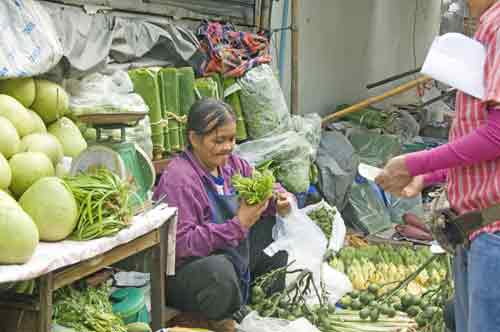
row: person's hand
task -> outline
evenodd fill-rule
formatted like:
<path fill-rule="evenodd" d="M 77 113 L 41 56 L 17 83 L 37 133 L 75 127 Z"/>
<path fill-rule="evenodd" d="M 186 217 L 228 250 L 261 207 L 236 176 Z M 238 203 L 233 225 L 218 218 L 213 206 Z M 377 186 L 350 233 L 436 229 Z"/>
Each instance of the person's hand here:
<path fill-rule="evenodd" d="M 385 191 L 390 193 L 394 195 L 400 196 L 404 189 L 412 182 L 413 178 L 410 174 L 406 164 L 404 156 L 397 156 L 399 157 L 392 158 L 386 165 L 381 173 L 376 177 L 375 182 Z"/>
<path fill-rule="evenodd" d="M 402 197 L 407 198 L 413 198 L 415 197 L 423 191 L 425 187 L 424 182 L 424 177 L 422 176 L 415 176 L 417 177 L 413 177 L 412 181 L 402 190 L 401 195 Z"/>
<path fill-rule="evenodd" d="M 290 212 L 291 211 L 291 207 L 290 203 L 288 199 L 289 195 L 286 193 L 278 193 L 276 199 L 276 210 L 278 214 L 282 217 L 286 217 Z"/>
<path fill-rule="evenodd" d="M 238 211 L 237 216 L 242 226 L 246 228 L 246 229 L 250 229 L 261 217 L 264 212 L 267 208 L 269 204 L 269 199 L 261 203 L 253 205 L 248 205 L 245 200 L 242 200 Z"/>

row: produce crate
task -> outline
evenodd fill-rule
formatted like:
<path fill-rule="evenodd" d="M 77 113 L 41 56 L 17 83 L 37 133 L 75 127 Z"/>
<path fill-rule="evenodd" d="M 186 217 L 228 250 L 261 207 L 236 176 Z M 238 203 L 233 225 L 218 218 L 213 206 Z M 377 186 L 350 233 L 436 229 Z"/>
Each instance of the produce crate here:
<path fill-rule="evenodd" d="M 0 309 L 0 332 L 36 332 L 37 330 L 36 323 L 37 325 L 37 320 L 36 313 L 31 311 L 26 311 L 18 309 Z"/>

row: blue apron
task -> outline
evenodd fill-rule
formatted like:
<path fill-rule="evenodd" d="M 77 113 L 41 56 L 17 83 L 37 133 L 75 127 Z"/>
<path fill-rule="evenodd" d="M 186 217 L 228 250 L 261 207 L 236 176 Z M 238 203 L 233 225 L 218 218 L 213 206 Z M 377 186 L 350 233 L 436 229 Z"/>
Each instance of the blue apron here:
<path fill-rule="evenodd" d="M 250 242 L 249 237 L 245 237 L 236 248 L 230 247 L 219 250 L 215 253 L 225 255 L 232 263 L 239 278 L 242 298 L 244 304 L 248 303 L 250 286 L 250 272 L 249 268 L 250 254 Z M 212 222 L 218 224 L 222 224 L 235 217 L 239 208 L 239 202 L 238 197 L 234 194 L 227 195 L 218 193 L 212 184 L 205 183 L 205 188 L 208 194 L 212 215 Z M 224 181 L 222 178 L 217 177 L 213 177 L 213 180 L 219 185 L 223 185 Z"/>

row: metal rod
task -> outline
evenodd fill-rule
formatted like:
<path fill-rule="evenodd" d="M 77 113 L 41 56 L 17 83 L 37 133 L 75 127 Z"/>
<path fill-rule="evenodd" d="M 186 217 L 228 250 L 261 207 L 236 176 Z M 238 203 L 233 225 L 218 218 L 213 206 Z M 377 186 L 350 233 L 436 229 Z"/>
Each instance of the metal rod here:
<path fill-rule="evenodd" d="M 299 114 L 299 31 L 298 27 L 299 15 L 299 0 L 291 0 L 291 9 L 292 17 L 291 15 L 292 23 L 292 48 L 291 63 L 292 67 L 291 70 L 291 114 Z"/>
<path fill-rule="evenodd" d="M 289 0 L 284 0 L 283 5 L 282 19 L 281 26 L 281 34 L 280 39 L 278 60 L 279 64 L 279 73 L 280 83 L 283 89 L 284 84 L 285 56 L 287 40 L 288 19 L 289 7 Z"/>
<path fill-rule="evenodd" d="M 436 97 L 420 105 L 420 107 L 425 107 L 430 105 L 451 95 L 457 91 L 457 89 L 451 89 L 447 91 L 446 91 L 439 96 Z"/>
<path fill-rule="evenodd" d="M 368 89 L 371 89 L 400 79 L 409 76 L 420 72 L 421 71 L 421 67 L 416 69 L 399 74 L 389 77 L 380 81 L 369 84 L 365 87 Z"/>

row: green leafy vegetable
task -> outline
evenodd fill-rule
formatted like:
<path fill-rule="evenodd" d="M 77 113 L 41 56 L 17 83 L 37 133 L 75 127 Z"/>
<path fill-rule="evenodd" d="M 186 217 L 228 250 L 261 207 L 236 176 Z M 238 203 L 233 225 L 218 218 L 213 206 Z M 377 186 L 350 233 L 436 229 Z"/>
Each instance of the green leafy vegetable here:
<path fill-rule="evenodd" d="M 262 202 L 270 198 L 273 193 L 273 187 L 275 182 L 275 178 L 272 172 L 268 169 L 264 169 L 262 170 L 255 170 L 252 175 L 252 177 L 244 177 L 239 174 L 233 176 L 232 183 L 235 189 L 242 199 L 243 198 L 250 205 L 254 205 Z"/>
<path fill-rule="evenodd" d="M 80 291 L 70 287 L 63 288 L 56 291 L 54 305 L 54 322 L 62 326 L 74 329 L 79 332 L 128 332 L 121 318 L 113 314 L 112 307 L 108 297 L 108 288 L 104 286 L 99 288 L 88 287 Z"/>

